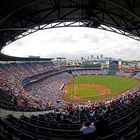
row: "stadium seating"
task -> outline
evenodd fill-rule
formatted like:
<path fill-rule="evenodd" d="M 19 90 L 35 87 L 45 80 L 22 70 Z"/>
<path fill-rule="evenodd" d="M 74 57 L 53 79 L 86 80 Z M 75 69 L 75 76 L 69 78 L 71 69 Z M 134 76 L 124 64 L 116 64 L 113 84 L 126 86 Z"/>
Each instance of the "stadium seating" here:
<path fill-rule="evenodd" d="M 32 140 L 30 139 L 37 140 L 37 139 L 44 140 L 82 140 L 83 136 L 79 129 L 82 127 L 83 122 L 87 121 L 93 122 L 96 127 L 96 140 L 129 140 L 138 139 L 140 135 L 140 86 L 136 87 L 127 91 L 123 94 L 117 97 L 104 101 L 89 103 L 75 103 L 71 104 L 60 101 L 63 94 L 61 90 L 64 84 L 68 83 L 73 77 L 72 75 L 64 70 L 59 70 L 50 62 L 42 63 L 23 63 L 15 64 L 17 63 L 9 64 L 0 64 L 0 72 L 2 76 L 0 78 L 0 107 L 7 110 L 12 110 L 19 111 L 17 110 L 28 111 L 49 110 L 52 105 L 53 112 L 47 112 L 43 114 L 27 116 L 24 115 L 20 116 L 9 115 L 5 117 L 0 117 L 0 139 L 8 140 Z M 93 74 L 97 75 L 99 74 L 104 75 L 108 74 L 108 71 L 86 70 L 80 70 L 78 71 L 73 71 L 73 75 L 79 75 L 84 74 L 89 75 Z M 65 123 L 62 120 L 64 115 L 66 115 L 70 121 L 69 123 Z M 122 76 L 127 76 L 123 73 L 116 73 Z M 104 132 L 100 124 L 104 124 Z M 139 73 L 133 78 L 139 77 Z"/>
<path fill-rule="evenodd" d="M 56 117 L 56 113 L 49 113 L 44 115 L 32 116 L 29 118 L 25 116 L 21 116 L 20 118 L 15 118 L 14 116 L 10 115 L 5 119 L 1 119 L 0 121 L 1 127 L 1 133 L 2 131 L 1 137 L 11 138 L 16 139 L 48 139 L 53 140 L 51 139 L 57 140 L 62 139 L 73 139 L 78 140 L 82 139 L 82 135 L 81 135 L 80 131 L 79 131 L 82 125 L 83 118 L 85 118 L 92 121 L 94 120 L 95 126 L 98 121 L 98 114 L 99 116 L 101 112 L 99 112 L 102 108 L 102 112 L 105 112 L 103 111 L 105 107 L 106 106 L 101 105 L 96 108 L 96 119 L 95 116 L 91 118 L 90 114 L 92 110 L 91 108 L 84 108 L 81 114 L 77 109 L 77 112 L 72 116 L 68 116 L 73 120 L 71 124 L 63 124 L 58 122 L 60 121 L 55 121 Z M 106 122 L 107 120 L 108 125 L 106 133 L 103 134 L 105 135 L 98 134 L 98 139 L 105 140 L 125 139 L 129 136 L 130 139 L 130 133 L 132 137 L 133 135 L 132 134 L 136 134 L 138 131 L 140 124 L 140 98 L 139 94 L 135 93 L 132 98 L 131 97 L 133 106 L 129 107 L 129 105 L 122 102 L 120 104 L 120 99 L 112 104 L 112 110 L 108 112 L 107 110 L 105 114 L 104 113 Z M 131 98 L 128 98 L 123 101 L 128 100 Z M 60 111 L 61 115 L 64 115 L 61 113 Z"/>

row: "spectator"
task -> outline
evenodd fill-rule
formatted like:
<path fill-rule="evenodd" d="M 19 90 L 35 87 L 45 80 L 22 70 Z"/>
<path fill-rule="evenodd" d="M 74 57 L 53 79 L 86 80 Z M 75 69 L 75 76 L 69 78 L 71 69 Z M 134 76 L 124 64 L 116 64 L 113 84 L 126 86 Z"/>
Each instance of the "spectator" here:
<path fill-rule="evenodd" d="M 83 123 L 83 125 L 81 129 L 79 130 L 81 131 L 83 136 L 83 140 L 94 140 L 96 136 L 95 134 L 96 130 L 96 128 L 92 123 L 92 126 L 90 121 L 85 121 L 87 122 Z"/>

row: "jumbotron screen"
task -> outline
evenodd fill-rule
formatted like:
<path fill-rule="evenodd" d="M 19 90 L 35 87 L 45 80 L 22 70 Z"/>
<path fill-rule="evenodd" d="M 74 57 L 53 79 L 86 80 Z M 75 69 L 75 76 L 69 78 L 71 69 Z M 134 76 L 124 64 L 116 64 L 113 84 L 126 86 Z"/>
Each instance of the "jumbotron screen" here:
<path fill-rule="evenodd" d="M 114 60 L 110 60 L 109 63 L 109 69 L 112 70 L 118 70 L 119 62 L 119 61 Z"/>

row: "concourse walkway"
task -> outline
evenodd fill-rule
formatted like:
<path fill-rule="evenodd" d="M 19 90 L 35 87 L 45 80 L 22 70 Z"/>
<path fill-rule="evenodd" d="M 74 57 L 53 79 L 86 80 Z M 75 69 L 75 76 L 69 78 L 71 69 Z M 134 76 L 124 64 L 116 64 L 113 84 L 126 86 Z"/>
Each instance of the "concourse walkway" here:
<path fill-rule="evenodd" d="M 14 111 L 2 109 L 0 107 L 0 116 L 1 118 L 5 118 L 6 116 L 10 114 L 17 118 L 18 118 L 23 115 L 27 117 L 30 117 L 32 115 L 36 115 L 36 116 L 40 114 L 46 114 L 52 112 L 54 112 L 54 110 L 44 111 L 31 112 L 27 111 L 29 112 L 18 111 Z"/>

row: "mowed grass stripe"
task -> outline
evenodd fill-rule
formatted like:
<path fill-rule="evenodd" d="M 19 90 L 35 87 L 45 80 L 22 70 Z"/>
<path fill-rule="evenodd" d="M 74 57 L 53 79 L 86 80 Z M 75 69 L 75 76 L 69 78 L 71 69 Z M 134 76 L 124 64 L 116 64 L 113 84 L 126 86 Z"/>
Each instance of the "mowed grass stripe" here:
<path fill-rule="evenodd" d="M 109 98 L 117 95 L 123 92 L 128 89 L 138 85 L 140 85 L 140 81 L 137 81 L 133 79 L 123 77 L 115 76 L 95 76 L 97 75 L 91 76 L 92 75 L 85 76 L 85 75 L 83 76 L 78 76 L 74 78 L 74 80 L 67 85 L 67 94 L 66 99 L 67 101 L 71 101 L 74 99 L 72 98 L 75 92 L 77 94 L 75 95 L 80 97 L 79 101 L 80 100 L 81 101 L 90 100 L 96 100 Z M 92 84 L 101 85 L 106 87 L 110 89 L 111 90 L 111 94 L 108 94 L 103 96 L 99 95 L 98 97 L 98 91 L 88 87 L 83 88 L 82 86 L 80 90 L 79 88 L 78 91 L 75 91 L 74 86 L 74 85 L 78 85 L 76 84 Z"/>

